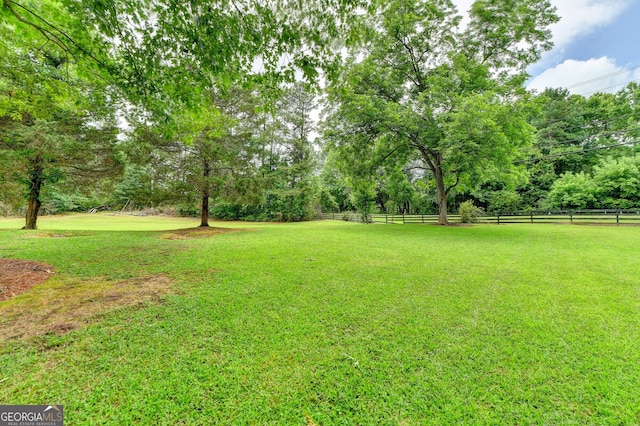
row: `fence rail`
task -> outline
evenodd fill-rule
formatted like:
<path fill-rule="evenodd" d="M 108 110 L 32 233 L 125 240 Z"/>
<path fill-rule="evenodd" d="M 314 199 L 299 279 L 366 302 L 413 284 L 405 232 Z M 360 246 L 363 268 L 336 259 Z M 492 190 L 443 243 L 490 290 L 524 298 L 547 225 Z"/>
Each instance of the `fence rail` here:
<path fill-rule="evenodd" d="M 509 212 L 483 216 L 477 220 L 481 223 L 502 224 L 533 223 L 610 224 L 620 225 L 625 224 L 640 224 L 640 209 L 635 210 L 569 210 L 543 211 Z M 367 219 L 372 223 L 395 224 L 434 224 L 438 222 L 438 215 L 403 215 L 373 214 Z M 362 218 L 359 214 L 351 212 L 321 214 L 321 219 L 338 220 L 357 222 L 362 222 Z M 460 215 L 448 215 L 449 222 L 460 223 Z"/>

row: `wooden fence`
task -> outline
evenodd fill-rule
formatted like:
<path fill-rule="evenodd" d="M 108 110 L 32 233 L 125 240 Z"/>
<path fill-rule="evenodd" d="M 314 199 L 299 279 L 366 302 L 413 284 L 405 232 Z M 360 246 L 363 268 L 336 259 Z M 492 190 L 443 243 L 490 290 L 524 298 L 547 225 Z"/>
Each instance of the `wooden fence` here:
<path fill-rule="evenodd" d="M 480 223 L 503 224 L 526 223 L 559 223 L 582 224 L 610 224 L 619 225 L 640 224 L 640 209 L 635 210 L 570 210 L 542 211 L 510 212 L 486 215 L 477 219 Z M 369 221 L 373 223 L 392 224 L 434 224 L 438 222 L 438 215 L 403 215 L 374 214 L 369 216 Z M 351 212 L 342 213 L 323 213 L 320 219 L 341 220 L 356 222 L 363 222 L 359 214 Z M 451 223 L 460 222 L 460 216 L 451 214 L 447 217 Z"/>
<path fill-rule="evenodd" d="M 398 224 L 430 223 L 434 224 L 438 222 L 438 215 L 404 215 L 398 214 L 394 215 L 382 214 L 373 214 L 369 216 L 369 223 Z M 321 219 L 325 219 L 340 220 L 356 222 L 362 222 L 362 216 L 353 212 L 344 212 L 342 213 L 324 213 L 321 215 Z M 459 215 L 449 215 L 449 220 L 453 222 L 459 221 Z"/>

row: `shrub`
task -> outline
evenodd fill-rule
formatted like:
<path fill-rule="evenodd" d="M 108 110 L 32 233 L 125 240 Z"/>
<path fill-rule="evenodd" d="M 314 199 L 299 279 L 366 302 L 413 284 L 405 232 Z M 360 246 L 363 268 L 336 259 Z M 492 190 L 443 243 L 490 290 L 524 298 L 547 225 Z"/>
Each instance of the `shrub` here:
<path fill-rule="evenodd" d="M 548 207 L 554 208 L 573 209 L 583 209 L 594 208 L 596 201 L 594 194 L 596 190 L 596 186 L 592 178 L 583 172 L 575 174 L 567 172 L 554 182 L 548 196 Z"/>
<path fill-rule="evenodd" d="M 460 221 L 463 223 L 474 223 L 478 222 L 478 220 L 484 213 L 483 209 L 474 205 L 473 201 L 469 200 L 464 202 L 460 204 L 459 209 Z"/>
<path fill-rule="evenodd" d="M 214 218 L 222 220 L 237 220 L 240 216 L 240 206 L 236 204 L 229 202 L 220 202 L 215 204 L 211 210 L 211 213 Z"/>
<path fill-rule="evenodd" d="M 6 204 L 1 201 L 0 202 L 0 216 L 8 216 L 13 213 L 13 209 L 7 204 Z"/>
<path fill-rule="evenodd" d="M 632 208 L 640 206 L 640 183 L 638 163 L 640 163 L 640 156 L 635 157 L 625 157 L 618 159 L 609 159 L 601 161 L 599 165 L 594 168 L 593 177 L 594 185 L 594 195 L 597 200 L 597 206 L 604 208 Z"/>
<path fill-rule="evenodd" d="M 46 191 L 46 199 L 43 203 L 42 209 L 43 213 L 50 214 L 57 214 L 67 212 L 85 212 L 96 206 L 101 205 L 100 201 L 92 197 L 88 197 L 76 194 L 68 194 L 63 192 L 59 192 L 55 190 Z"/>
<path fill-rule="evenodd" d="M 181 216 L 186 217 L 195 217 L 199 216 L 200 212 L 199 208 L 195 205 L 191 204 L 182 204 L 177 207 L 178 214 Z"/>

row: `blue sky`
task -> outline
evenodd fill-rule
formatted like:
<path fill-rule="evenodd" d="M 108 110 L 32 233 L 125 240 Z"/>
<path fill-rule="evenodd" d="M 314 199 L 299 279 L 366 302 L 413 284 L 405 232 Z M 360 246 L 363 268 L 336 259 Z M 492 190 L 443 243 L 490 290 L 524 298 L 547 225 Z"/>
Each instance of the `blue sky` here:
<path fill-rule="evenodd" d="M 528 84 L 528 88 L 540 91 L 547 87 L 567 87 L 571 92 L 587 96 L 597 91 L 615 92 L 624 87 L 627 82 L 640 80 L 640 0 L 550 0 L 556 6 L 560 21 L 552 27 L 553 39 L 555 46 L 552 51 L 545 53 L 541 61 L 529 68 L 532 77 Z M 473 0 L 454 0 L 461 12 L 468 10 Z"/>
<path fill-rule="evenodd" d="M 533 77 L 529 84 L 529 88 L 539 90 L 549 87 L 567 87 L 571 92 L 587 96 L 597 91 L 615 92 L 621 89 L 630 81 L 640 80 L 640 49 L 637 44 L 640 37 L 640 0 L 552 0 L 558 9 L 561 20 L 553 29 L 556 47 L 544 56 L 543 60 L 529 69 Z"/>

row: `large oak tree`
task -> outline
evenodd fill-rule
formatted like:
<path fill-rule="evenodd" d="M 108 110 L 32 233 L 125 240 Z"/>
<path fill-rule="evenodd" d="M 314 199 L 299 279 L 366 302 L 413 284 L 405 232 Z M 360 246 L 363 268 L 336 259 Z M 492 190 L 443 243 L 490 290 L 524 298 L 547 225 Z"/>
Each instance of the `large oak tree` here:
<path fill-rule="evenodd" d="M 557 19 L 548 0 L 478 0 L 470 10 L 470 22 L 464 27 L 453 3 L 448 0 L 395 0 L 382 5 L 371 19 L 366 47 L 350 53 L 343 72 L 331 89 L 333 112 L 328 121 L 328 138 L 343 159 L 344 169 L 357 180 L 364 180 L 385 162 L 406 163 L 419 160 L 435 183 L 439 208 L 439 224 L 447 224 L 447 202 L 450 191 L 457 186 L 472 186 L 486 170 L 497 167 L 507 168 L 518 147 L 532 142 L 534 130 L 526 122 L 526 109 L 524 84 L 526 67 L 539 59 L 541 52 L 551 47 L 548 26 Z"/>

